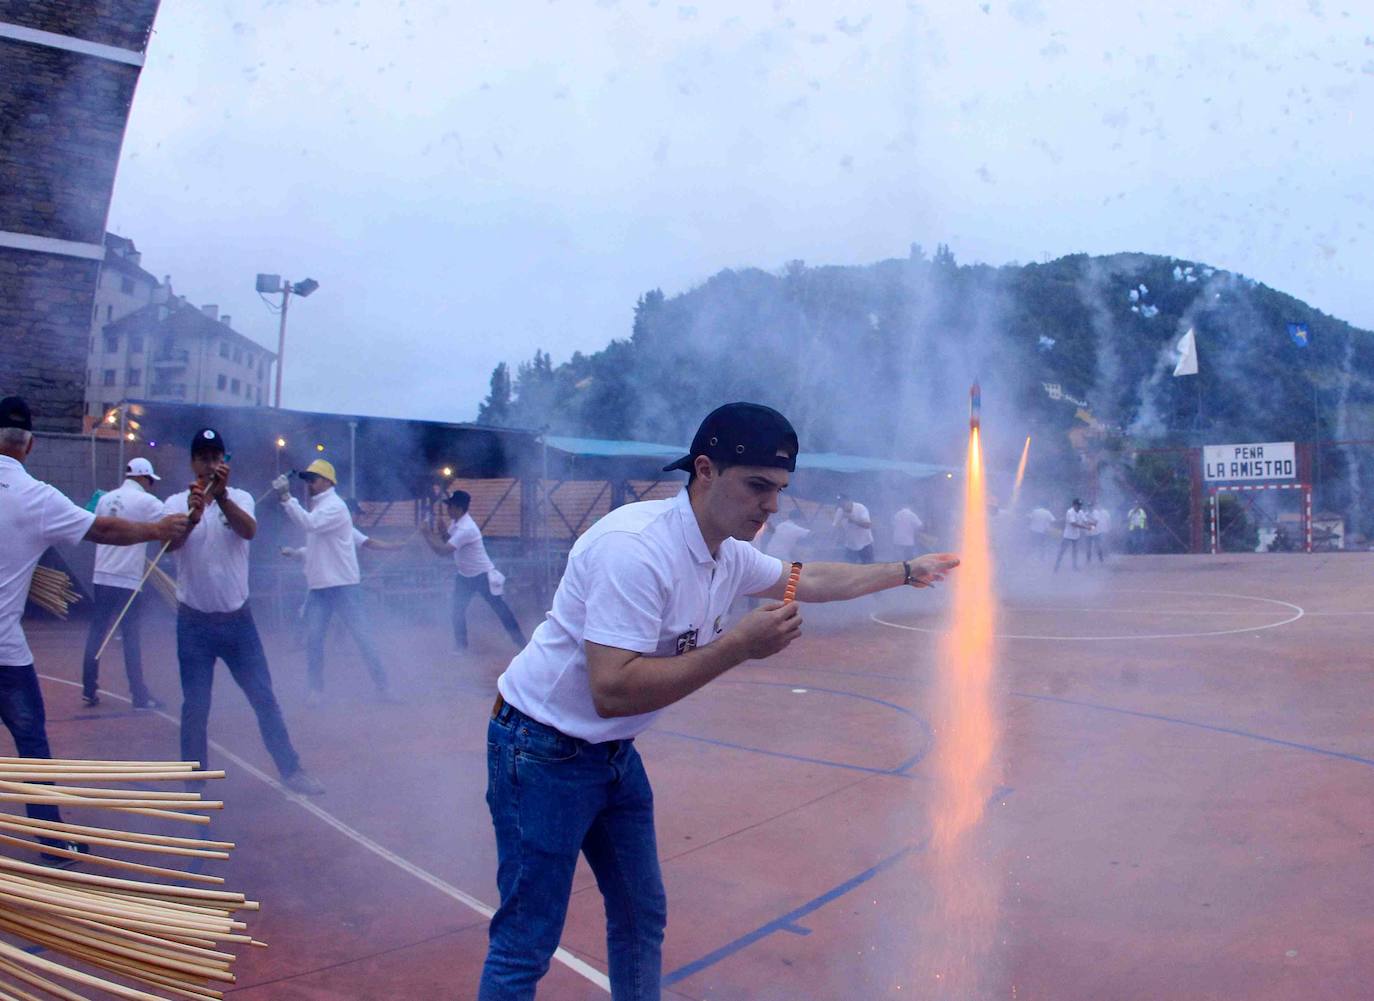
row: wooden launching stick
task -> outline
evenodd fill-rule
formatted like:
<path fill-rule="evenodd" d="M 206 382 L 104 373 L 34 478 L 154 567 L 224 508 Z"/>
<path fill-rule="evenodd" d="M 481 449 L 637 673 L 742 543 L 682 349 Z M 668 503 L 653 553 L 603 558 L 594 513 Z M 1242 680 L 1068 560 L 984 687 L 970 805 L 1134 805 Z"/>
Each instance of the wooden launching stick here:
<path fill-rule="evenodd" d="M 110 626 L 95 656 L 98 661 L 133 602 L 141 592 L 144 584 L 155 568 L 157 563 L 166 552 L 171 544 L 170 540 L 164 542 L 156 557 L 150 562 L 137 587 L 133 591 L 123 607 Z"/>
<path fill-rule="evenodd" d="M 791 603 L 795 600 L 797 588 L 802 570 L 803 564 L 799 562 L 792 562 L 783 598 L 783 603 L 787 604 Z"/>
<path fill-rule="evenodd" d="M 70 841 L 112 849 L 163 853 L 175 858 L 226 859 L 233 843 L 120 831 L 0 813 L 0 933 L 0 1001 L 35 1001 L 55 997 L 71 1001 L 90 1001 L 89 991 L 133 1001 L 165 1001 L 169 998 L 222 999 L 222 986 L 234 984 L 234 954 L 221 947 L 233 945 L 259 947 L 235 912 L 258 910 L 259 904 L 222 888 L 223 878 L 78 851 L 53 843 Z M 128 762 L 0 758 L 0 801 L 109 808 L 187 821 L 204 821 L 198 814 L 172 811 L 216 809 L 223 804 L 201 800 L 199 793 L 151 792 L 138 789 L 106 789 L 68 783 L 197 781 L 222 778 L 224 772 L 203 770 L 194 762 Z M 124 869 L 127 878 L 40 866 L 13 856 L 13 849 L 35 850 L 53 857 Z M 42 947 L 55 957 L 37 956 L 10 943 L 11 936 Z"/>

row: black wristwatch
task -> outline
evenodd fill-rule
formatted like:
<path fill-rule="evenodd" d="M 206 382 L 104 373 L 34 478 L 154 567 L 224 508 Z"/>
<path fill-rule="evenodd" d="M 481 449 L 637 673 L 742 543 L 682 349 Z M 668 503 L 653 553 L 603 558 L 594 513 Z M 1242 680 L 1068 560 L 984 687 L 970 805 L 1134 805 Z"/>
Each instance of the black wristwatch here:
<path fill-rule="evenodd" d="M 913 584 L 914 580 L 912 573 L 912 569 L 909 561 L 903 559 L 902 563 L 905 575 L 903 583 L 905 586 L 909 586 Z"/>

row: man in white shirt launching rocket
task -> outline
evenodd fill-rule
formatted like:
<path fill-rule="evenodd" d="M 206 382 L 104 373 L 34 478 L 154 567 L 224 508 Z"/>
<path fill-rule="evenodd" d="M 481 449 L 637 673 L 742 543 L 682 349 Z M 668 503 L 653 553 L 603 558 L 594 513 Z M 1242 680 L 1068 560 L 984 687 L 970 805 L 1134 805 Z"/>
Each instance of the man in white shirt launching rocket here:
<path fill-rule="evenodd" d="M 316 703 L 322 700 L 324 685 L 324 645 L 330 619 L 337 615 L 354 638 L 375 685 L 379 701 L 391 702 L 396 700 L 389 692 L 387 674 L 363 621 L 362 597 L 352 518 L 346 503 L 336 492 L 337 475 L 332 464 L 320 458 L 300 473 L 312 497 L 309 512 L 290 494 L 288 478 L 281 476 L 274 481 L 288 518 L 306 532 L 305 570 L 309 592 L 306 606 L 308 698 Z"/>

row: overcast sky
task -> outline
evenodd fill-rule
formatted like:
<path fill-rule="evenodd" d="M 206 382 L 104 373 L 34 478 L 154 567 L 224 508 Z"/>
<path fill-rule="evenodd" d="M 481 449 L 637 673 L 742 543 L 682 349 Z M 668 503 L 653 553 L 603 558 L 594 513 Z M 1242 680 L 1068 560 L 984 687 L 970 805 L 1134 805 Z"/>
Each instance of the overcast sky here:
<path fill-rule="evenodd" d="M 854 3 L 513 0 L 504 4 L 418 0 L 163 0 L 129 125 L 109 226 L 138 244 L 146 266 L 196 303 L 216 302 L 240 330 L 275 349 L 276 322 L 252 290 L 257 271 L 318 279 L 320 291 L 291 308 L 283 403 L 293 408 L 471 420 L 494 365 L 548 349 L 557 361 L 628 335 L 635 297 L 654 286 L 674 295 L 726 267 L 869 262 L 948 242 L 961 262 L 1026 262 L 1076 252 L 1146 251 L 1193 259 L 1247 274 L 1365 328 L 1374 328 L 1374 195 L 1369 187 L 1374 105 L 1374 6 L 1366 0 L 1199 0 L 1191 4 L 1016 0 Z"/>

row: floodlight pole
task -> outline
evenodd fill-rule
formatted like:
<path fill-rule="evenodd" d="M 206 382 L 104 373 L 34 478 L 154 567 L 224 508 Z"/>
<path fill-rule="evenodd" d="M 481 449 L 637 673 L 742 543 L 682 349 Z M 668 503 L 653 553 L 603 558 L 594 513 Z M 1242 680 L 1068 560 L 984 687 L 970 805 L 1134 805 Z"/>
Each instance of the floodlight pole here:
<path fill-rule="evenodd" d="M 274 407 L 279 409 L 281 405 L 282 377 L 288 306 L 292 287 L 290 281 L 284 280 L 281 288 L 282 298 L 280 313 L 278 348 L 276 363 L 275 392 Z"/>

